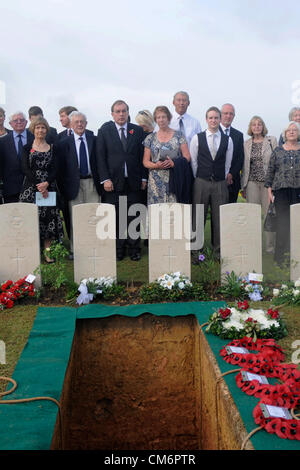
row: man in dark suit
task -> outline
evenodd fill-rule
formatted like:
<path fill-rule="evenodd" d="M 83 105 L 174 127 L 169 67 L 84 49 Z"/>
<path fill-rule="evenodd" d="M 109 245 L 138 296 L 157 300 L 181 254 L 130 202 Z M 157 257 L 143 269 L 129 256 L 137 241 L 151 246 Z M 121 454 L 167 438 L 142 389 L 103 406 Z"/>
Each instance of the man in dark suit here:
<path fill-rule="evenodd" d="M 125 248 L 127 243 L 130 258 L 134 261 L 139 261 L 141 257 L 140 252 L 140 235 L 137 237 L 131 237 L 132 234 L 128 233 L 127 240 L 122 232 L 126 230 L 134 218 L 128 216 L 128 210 L 132 204 L 141 203 L 142 197 L 142 191 L 146 190 L 147 180 L 147 174 L 142 162 L 144 149 L 142 144 L 144 136 L 143 130 L 141 127 L 128 122 L 129 112 L 129 107 L 124 101 L 118 100 L 112 105 L 111 110 L 113 121 L 106 122 L 98 131 L 97 142 L 97 160 L 103 192 L 102 201 L 114 205 L 116 210 L 116 240 L 117 260 L 122 260 L 125 255 Z M 120 227 L 120 216 L 119 211 L 120 197 L 126 196 L 127 200 L 127 227 Z"/>
<path fill-rule="evenodd" d="M 220 128 L 226 135 L 230 136 L 233 142 L 233 153 L 232 162 L 230 170 L 230 174 L 232 175 L 232 179 L 233 183 L 228 186 L 229 190 L 229 203 L 234 203 L 237 201 L 239 192 L 241 188 L 240 174 L 243 167 L 244 159 L 244 142 L 243 133 L 232 127 L 231 125 L 235 116 L 235 110 L 232 104 L 227 103 L 222 106 L 221 111 L 221 121 Z"/>
<path fill-rule="evenodd" d="M 33 134 L 26 129 L 27 121 L 24 113 L 19 111 L 18 111 L 11 115 L 9 123 L 13 130 L 0 140 L 0 167 L 1 177 L 3 181 L 3 193 L 4 203 L 11 203 L 19 201 L 19 195 L 22 190 L 24 176 L 21 169 L 21 159 L 24 145 L 28 144 L 32 145 L 34 138 Z"/>
<path fill-rule="evenodd" d="M 73 130 L 73 134 L 62 139 L 58 143 L 58 165 L 59 169 L 58 184 L 64 198 L 69 203 L 70 221 L 70 232 L 71 254 L 73 249 L 72 222 L 72 208 L 74 205 L 93 202 L 97 203 L 100 202 L 100 197 L 101 189 L 99 175 L 97 170 L 96 157 L 96 139 L 93 132 L 86 129 L 87 121 L 86 116 L 82 113 L 78 111 L 73 111 L 71 119 L 71 125 Z"/>
<path fill-rule="evenodd" d="M 33 106 L 29 108 L 28 113 L 30 123 L 32 123 L 36 118 L 40 116 L 44 117 L 42 109 L 38 106 Z M 57 140 L 57 130 L 53 127 L 49 126 L 49 130 L 46 136 L 46 141 L 49 145 L 54 144 Z"/>
<path fill-rule="evenodd" d="M 68 136 L 72 134 L 72 132 L 70 116 L 73 111 L 79 111 L 73 106 L 63 106 L 59 111 L 60 121 L 62 126 L 65 127 L 65 130 L 59 133 L 58 134 L 58 138 L 59 140 Z"/>

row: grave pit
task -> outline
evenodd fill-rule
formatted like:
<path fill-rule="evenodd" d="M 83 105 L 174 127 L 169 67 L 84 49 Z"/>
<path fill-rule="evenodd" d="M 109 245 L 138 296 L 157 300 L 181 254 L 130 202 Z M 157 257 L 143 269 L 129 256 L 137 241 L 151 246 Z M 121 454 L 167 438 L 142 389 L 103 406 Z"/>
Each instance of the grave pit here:
<path fill-rule="evenodd" d="M 163 450 L 238 449 L 242 435 L 246 435 L 241 420 L 229 393 L 225 393 L 221 385 L 218 409 L 214 400 L 217 369 L 208 353 L 209 348 L 205 340 L 200 341 L 201 331 L 197 320 L 193 315 L 170 317 L 145 313 L 136 318 L 115 315 L 107 318 L 94 318 L 77 320 L 72 349 L 60 401 L 62 422 L 61 431 L 57 420 L 51 449 L 80 450 Z"/>

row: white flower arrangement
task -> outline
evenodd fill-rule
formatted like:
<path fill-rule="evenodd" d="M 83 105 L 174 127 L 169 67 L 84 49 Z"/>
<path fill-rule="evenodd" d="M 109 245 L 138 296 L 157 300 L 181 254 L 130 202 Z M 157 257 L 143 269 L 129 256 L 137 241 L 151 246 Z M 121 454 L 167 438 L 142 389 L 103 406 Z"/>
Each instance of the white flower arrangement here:
<path fill-rule="evenodd" d="M 89 304 L 97 294 L 101 294 L 103 292 L 103 288 L 107 288 L 112 286 L 116 282 L 115 278 L 109 277 L 102 277 L 98 278 L 91 278 L 83 279 L 80 284 L 78 290 L 80 294 L 77 298 L 77 304 L 81 305 L 82 304 Z"/>
<path fill-rule="evenodd" d="M 278 310 L 270 308 L 267 312 L 261 309 L 256 309 L 250 308 L 248 302 L 244 301 L 245 302 L 238 302 L 238 308 L 234 307 L 221 308 L 210 316 L 206 330 L 207 332 L 212 333 L 223 338 L 239 339 L 246 335 L 249 336 L 264 338 L 271 338 L 269 337 L 279 338 L 286 335 L 286 330 L 284 325 L 281 320 Z"/>
<path fill-rule="evenodd" d="M 282 284 L 280 288 L 274 288 L 272 293 L 273 295 L 273 302 L 278 305 L 278 304 L 282 304 L 295 305 L 300 304 L 300 278 L 295 281 L 288 284 Z"/>
<path fill-rule="evenodd" d="M 161 286 L 167 289 L 179 288 L 181 290 L 185 289 L 188 286 L 192 286 L 192 284 L 188 277 L 189 276 L 184 275 L 179 272 L 174 272 L 176 273 L 165 274 L 159 277 L 156 282 Z"/>

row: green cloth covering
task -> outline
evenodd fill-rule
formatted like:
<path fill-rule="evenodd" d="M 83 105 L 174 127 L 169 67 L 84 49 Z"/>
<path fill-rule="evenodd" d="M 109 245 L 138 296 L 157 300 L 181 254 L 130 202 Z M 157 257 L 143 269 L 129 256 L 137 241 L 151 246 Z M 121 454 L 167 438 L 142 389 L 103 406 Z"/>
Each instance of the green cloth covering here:
<path fill-rule="evenodd" d="M 11 394 L 3 397 L 3 400 L 26 398 L 38 396 L 51 396 L 59 401 L 70 354 L 77 319 L 100 318 L 116 315 L 135 317 L 145 313 L 156 315 L 174 316 L 195 315 L 200 325 L 206 323 L 210 315 L 220 307 L 226 304 L 223 302 L 185 302 L 179 303 L 148 304 L 125 306 L 110 306 L 99 304 L 93 304 L 76 308 L 63 307 L 61 308 L 39 307 L 35 321 L 27 343 L 14 372 L 13 378 L 18 384 L 17 389 Z M 46 450 L 50 448 L 57 415 L 57 405 L 50 401 L 37 401 L 21 404 L 0 405 L 0 450 Z M 235 382 L 235 373 L 224 377 L 239 411 L 247 431 L 250 432 L 257 427 L 252 416 L 253 409 L 258 402 L 257 398 L 248 396 L 239 389 Z M 281 439 L 262 430 L 252 436 L 251 441 L 256 450 L 295 450 L 300 448 L 300 442 Z M 219 354 L 220 349 L 230 341 L 205 333 L 222 373 L 235 368 L 223 360 Z M 9 384 L 7 389 L 12 388 Z"/>

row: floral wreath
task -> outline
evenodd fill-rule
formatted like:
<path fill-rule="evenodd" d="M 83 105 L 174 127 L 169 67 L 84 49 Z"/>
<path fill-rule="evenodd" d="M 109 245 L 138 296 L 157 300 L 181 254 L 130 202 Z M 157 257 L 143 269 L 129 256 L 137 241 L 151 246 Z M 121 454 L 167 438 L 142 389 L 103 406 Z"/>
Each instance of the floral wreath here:
<path fill-rule="evenodd" d="M 248 380 L 244 380 L 243 375 L 244 369 L 240 370 L 236 377 L 237 386 L 244 392 L 249 395 L 252 395 L 260 399 L 265 403 L 269 401 L 275 406 L 294 407 L 300 404 L 300 371 L 296 369 L 296 365 L 291 365 L 285 364 L 283 365 L 275 365 L 274 367 L 270 367 L 266 369 L 263 366 L 259 372 L 263 374 L 267 377 L 272 377 L 277 379 L 283 383 L 275 384 L 276 385 L 260 383 L 258 379 Z"/>
<path fill-rule="evenodd" d="M 259 403 L 254 407 L 253 414 L 255 423 L 259 425 L 258 429 L 265 429 L 267 432 L 275 434 L 281 438 L 286 438 L 294 440 L 300 440 L 300 420 L 296 418 L 292 420 L 292 414 L 287 417 L 272 416 L 271 414 L 265 414 L 264 410 L 266 406 L 283 407 L 287 410 L 292 410 L 300 405 L 300 372 L 297 368 L 297 364 L 280 364 L 284 359 L 284 354 L 280 346 L 276 344 L 273 339 L 258 339 L 255 341 L 251 338 L 246 337 L 239 340 L 233 340 L 226 346 L 221 349 L 220 354 L 226 362 L 236 365 L 241 365 L 242 368 L 235 377 L 237 385 L 241 390 L 247 394 L 260 398 Z M 270 384 L 262 384 L 257 379 L 248 380 L 243 378 L 243 372 L 249 371 L 278 379 L 282 383 L 274 385 Z M 255 353 L 230 352 L 230 346 L 243 348 L 257 352 Z"/>
<path fill-rule="evenodd" d="M 229 344 L 221 349 L 220 354 L 226 362 L 235 365 L 239 365 L 244 369 L 254 372 L 260 372 L 262 365 L 267 368 L 271 366 L 275 362 L 284 360 L 284 354 L 280 346 L 276 344 L 275 340 L 271 339 L 257 339 L 255 342 L 252 338 L 244 337 L 244 338 L 231 341 Z M 230 352 L 227 348 L 231 346 L 241 348 L 245 348 L 249 351 L 255 351 L 259 354 L 251 353 Z"/>
<path fill-rule="evenodd" d="M 260 425 L 260 427 L 264 429 L 268 432 L 276 435 L 281 438 L 287 438 L 293 440 L 300 440 L 300 419 L 292 419 L 278 418 L 272 417 L 266 418 L 263 413 L 261 405 L 265 404 L 265 402 L 260 401 L 254 409 L 253 414 L 256 424 Z M 285 408 L 293 408 L 287 406 Z M 267 404 L 272 404 L 271 402 Z"/>

